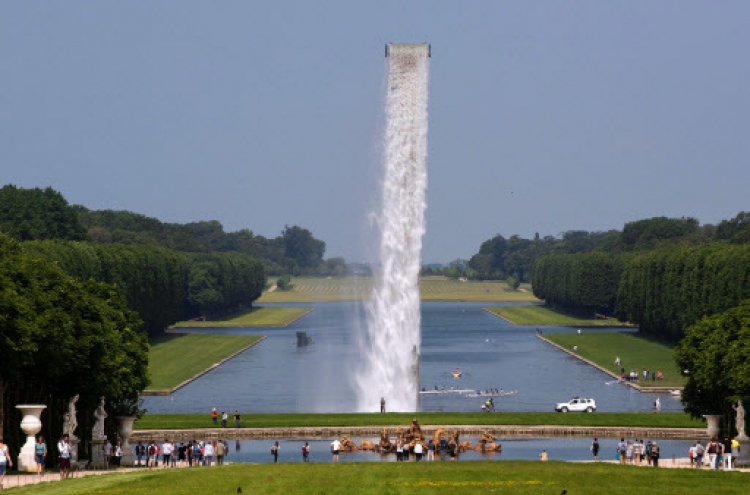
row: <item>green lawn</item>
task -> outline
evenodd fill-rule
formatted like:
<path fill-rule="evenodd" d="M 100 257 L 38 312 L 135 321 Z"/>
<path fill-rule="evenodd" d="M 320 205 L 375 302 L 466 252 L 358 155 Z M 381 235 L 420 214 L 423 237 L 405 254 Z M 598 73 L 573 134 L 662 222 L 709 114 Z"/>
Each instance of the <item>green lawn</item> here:
<path fill-rule="evenodd" d="M 214 494 L 232 494 L 239 493 L 259 495 L 383 495 L 431 495 L 500 493 L 506 495 L 557 495 L 565 491 L 571 495 L 632 495 L 635 491 L 664 495 L 703 495 L 708 491 L 725 495 L 738 495 L 748 493 L 748 473 L 705 470 L 648 468 L 601 463 L 580 463 L 521 461 L 436 462 L 397 462 L 285 463 L 255 465 L 241 464 L 204 468 L 159 470 L 88 477 L 13 489 L 18 495 L 37 494 L 76 495 L 90 494 L 109 495 L 167 495 L 191 493 Z"/>
<path fill-rule="evenodd" d="M 258 326 L 262 327 L 273 326 L 286 326 L 312 311 L 311 308 L 262 307 L 261 307 L 256 307 L 248 311 L 230 317 L 217 319 L 208 321 L 184 321 L 173 324 L 171 328 L 197 327 L 202 328 L 237 327 L 249 327 Z"/>
<path fill-rule="evenodd" d="M 262 338 L 258 336 L 215 334 L 183 334 L 179 335 L 168 335 L 152 339 L 150 347 L 149 360 L 149 371 L 152 382 L 148 390 L 163 389 L 170 389 L 236 352 Z"/>
<path fill-rule="evenodd" d="M 425 277 L 420 280 L 421 300 L 426 301 L 467 301 L 490 302 L 529 302 L 538 301 L 533 295 L 529 284 L 522 284 L 519 290 L 512 290 L 505 282 L 495 281 L 469 281 L 465 282 L 439 277 Z M 339 277 L 335 278 L 292 278 L 292 289 L 287 291 L 264 292 L 258 302 L 320 302 L 365 300 L 371 296 L 374 281 L 372 277 Z"/>
<path fill-rule="evenodd" d="M 546 325 L 569 326 L 630 326 L 617 320 L 580 318 L 574 317 L 545 306 L 534 305 L 520 306 L 490 307 L 485 309 L 517 325 Z"/>
<path fill-rule="evenodd" d="M 478 413 L 420 413 L 416 415 L 421 425 L 552 425 L 581 426 L 620 426 L 643 427 L 693 428 L 705 428 L 704 420 L 696 420 L 684 413 L 600 413 L 588 414 L 532 413 L 496 413 L 496 414 Z M 415 413 L 405 413 L 293 414 L 261 414 L 243 413 L 242 418 L 242 427 L 325 427 L 348 426 L 408 426 Z M 137 430 L 156 429 L 189 429 L 212 428 L 209 408 L 205 414 L 147 414 L 133 425 Z M 550 401 L 550 409 L 554 405 Z"/>
<path fill-rule="evenodd" d="M 640 374 L 638 385 L 647 386 L 682 387 L 686 380 L 682 377 L 679 369 L 673 359 L 673 349 L 669 346 L 646 339 L 636 334 L 615 332 L 611 333 L 600 333 L 588 332 L 584 330 L 580 337 L 573 332 L 567 333 L 544 334 L 544 337 L 570 350 L 577 344 L 579 355 L 619 375 L 621 367 L 625 368 L 626 373 L 634 370 Z M 661 370 L 664 375 L 664 381 L 642 381 L 642 372 L 644 368 L 653 371 Z M 621 363 L 620 367 L 615 365 L 615 359 L 619 356 Z"/>

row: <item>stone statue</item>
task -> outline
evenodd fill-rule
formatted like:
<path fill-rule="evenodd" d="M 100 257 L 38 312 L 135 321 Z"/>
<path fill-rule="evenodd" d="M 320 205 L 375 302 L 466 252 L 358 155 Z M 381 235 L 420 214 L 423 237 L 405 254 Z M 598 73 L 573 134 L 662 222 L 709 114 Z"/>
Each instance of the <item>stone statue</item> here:
<path fill-rule="evenodd" d="M 68 434 L 71 440 L 76 438 L 75 433 L 78 424 L 76 414 L 76 403 L 79 398 L 79 394 L 77 394 L 70 399 L 68 406 L 68 411 L 64 414 L 63 427 L 63 434 Z"/>
<path fill-rule="evenodd" d="M 100 404 L 95 411 L 94 414 L 96 421 L 93 428 L 92 435 L 93 439 L 99 439 L 106 438 L 104 424 L 104 420 L 108 416 L 105 410 L 105 397 L 102 396 Z"/>
<path fill-rule="evenodd" d="M 742 438 L 746 438 L 745 427 L 745 410 L 742 403 L 742 400 L 739 400 L 737 406 L 732 406 L 736 413 L 736 427 L 738 431 L 738 437 Z"/>

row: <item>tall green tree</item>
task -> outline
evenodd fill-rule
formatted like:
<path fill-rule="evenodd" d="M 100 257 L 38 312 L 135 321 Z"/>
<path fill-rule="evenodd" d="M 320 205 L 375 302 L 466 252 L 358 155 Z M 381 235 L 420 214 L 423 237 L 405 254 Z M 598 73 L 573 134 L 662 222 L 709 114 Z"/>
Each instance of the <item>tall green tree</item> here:
<path fill-rule="evenodd" d="M 704 414 L 723 414 L 730 425 L 734 418 L 732 406 L 737 400 L 744 399 L 746 405 L 750 396 L 750 300 L 746 300 L 738 306 L 716 315 L 704 318 L 687 329 L 686 334 L 675 350 L 674 358 L 681 369 L 687 370 L 689 378 L 683 391 L 682 400 L 686 411 L 695 417 L 699 417 Z"/>

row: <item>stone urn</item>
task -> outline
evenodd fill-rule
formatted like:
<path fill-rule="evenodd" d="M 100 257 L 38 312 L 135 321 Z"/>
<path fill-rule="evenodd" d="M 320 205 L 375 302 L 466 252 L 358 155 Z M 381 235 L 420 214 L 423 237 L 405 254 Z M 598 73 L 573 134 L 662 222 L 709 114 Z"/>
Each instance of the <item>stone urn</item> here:
<path fill-rule="evenodd" d="M 720 433 L 720 421 L 723 415 L 703 415 L 707 422 L 707 434 L 709 438 L 714 437 L 719 437 Z"/>
<path fill-rule="evenodd" d="M 18 470 L 24 472 L 36 472 L 35 451 L 35 435 L 41 431 L 42 425 L 40 418 L 41 413 L 46 407 L 46 405 L 17 405 L 16 408 L 22 411 L 23 417 L 21 423 L 21 429 L 27 436 L 26 442 L 22 447 L 18 457 Z"/>
<path fill-rule="evenodd" d="M 121 461 L 121 466 L 133 466 L 135 462 L 135 458 L 132 446 L 129 443 L 129 439 L 133 433 L 133 424 L 138 418 L 134 416 L 116 416 L 118 434 L 119 438 L 122 443 L 121 446 L 123 453 Z"/>

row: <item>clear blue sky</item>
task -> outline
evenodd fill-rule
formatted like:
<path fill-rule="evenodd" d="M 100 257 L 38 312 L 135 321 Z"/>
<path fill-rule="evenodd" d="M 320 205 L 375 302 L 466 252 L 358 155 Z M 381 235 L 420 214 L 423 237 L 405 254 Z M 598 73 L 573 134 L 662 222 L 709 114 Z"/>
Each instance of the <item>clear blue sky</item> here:
<path fill-rule="evenodd" d="M 392 1 L 198 2 L 183 1 L 78 2 L 0 1 L 0 181 L 26 187 L 54 187 L 71 202 L 93 209 L 126 209 L 171 222 L 217 219 L 230 231 L 245 228 L 273 238 L 289 223 L 303 226 L 328 243 L 327 255 L 363 260 L 369 212 L 377 202 L 385 68 L 383 47 L 386 42 L 431 42 L 428 221 L 423 258 L 426 263 L 469 257 L 492 235 L 555 235 L 570 229 L 605 230 L 651 216 L 693 216 L 709 224 L 750 209 L 750 56 L 750 2 L 631 1 L 521 2 Z"/>

